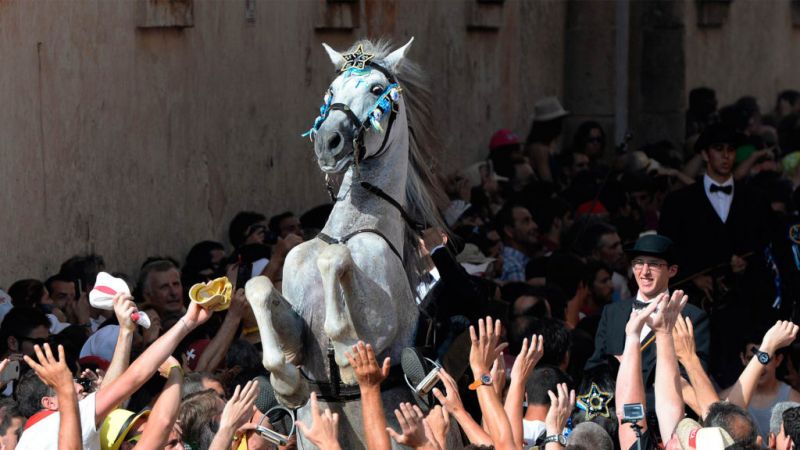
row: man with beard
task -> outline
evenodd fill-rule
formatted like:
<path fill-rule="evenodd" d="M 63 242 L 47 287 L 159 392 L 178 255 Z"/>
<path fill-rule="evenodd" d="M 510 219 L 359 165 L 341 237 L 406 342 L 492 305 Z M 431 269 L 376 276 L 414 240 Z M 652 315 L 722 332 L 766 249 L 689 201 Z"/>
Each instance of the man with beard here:
<path fill-rule="evenodd" d="M 500 280 L 505 281 L 526 281 L 525 270 L 527 265 L 534 253 L 537 245 L 538 231 L 538 225 L 534 221 L 529 210 L 520 204 L 508 203 L 497 213 L 497 230 L 503 240 L 503 270 Z"/>
<path fill-rule="evenodd" d="M 628 279 L 625 275 L 628 270 L 625 264 L 625 256 L 621 239 L 615 227 L 604 222 L 598 222 L 588 226 L 582 239 L 586 243 L 580 244 L 589 258 L 600 262 L 612 269 L 611 279 L 613 286 L 613 301 L 630 298 L 631 294 L 628 285 Z"/>

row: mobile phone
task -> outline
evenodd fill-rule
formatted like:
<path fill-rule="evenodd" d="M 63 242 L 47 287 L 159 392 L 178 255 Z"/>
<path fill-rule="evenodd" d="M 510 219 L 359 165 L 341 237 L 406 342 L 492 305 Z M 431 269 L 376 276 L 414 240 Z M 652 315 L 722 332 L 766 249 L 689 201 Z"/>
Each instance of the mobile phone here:
<path fill-rule="evenodd" d="M 80 278 L 79 277 L 76 281 L 77 292 L 76 293 L 76 298 L 80 297 L 80 296 L 83 292 L 82 279 Z"/>
<path fill-rule="evenodd" d="M 627 404 L 623 405 L 623 422 L 637 422 L 644 419 L 644 406 L 640 403 L 634 403 L 632 404 Z"/>
<path fill-rule="evenodd" d="M 0 384 L 6 384 L 11 381 L 19 379 L 20 371 L 20 365 L 19 361 L 15 360 L 11 360 L 8 365 L 0 374 Z"/>

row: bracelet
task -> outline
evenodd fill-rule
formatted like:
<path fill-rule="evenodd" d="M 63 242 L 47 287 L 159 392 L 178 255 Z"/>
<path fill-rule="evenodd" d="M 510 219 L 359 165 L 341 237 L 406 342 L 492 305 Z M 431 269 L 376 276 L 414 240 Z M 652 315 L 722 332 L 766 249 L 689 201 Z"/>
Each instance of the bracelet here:
<path fill-rule="evenodd" d="M 167 372 L 168 377 L 170 373 L 171 373 L 172 369 L 178 369 L 182 377 L 185 376 L 185 373 L 183 369 L 179 364 L 175 364 L 175 365 L 170 366 Z"/>
<path fill-rule="evenodd" d="M 187 331 L 190 332 L 192 331 L 188 325 L 186 323 L 183 317 L 179 319 L 179 320 Z"/>
<path fill-rule="evenodd" d="M 253 326 L 251 327 L 243 328 L 242 333 L 244 335 L 248 335 L 253 334 L 258 332 L 259 330 L 258 326 Z"/>

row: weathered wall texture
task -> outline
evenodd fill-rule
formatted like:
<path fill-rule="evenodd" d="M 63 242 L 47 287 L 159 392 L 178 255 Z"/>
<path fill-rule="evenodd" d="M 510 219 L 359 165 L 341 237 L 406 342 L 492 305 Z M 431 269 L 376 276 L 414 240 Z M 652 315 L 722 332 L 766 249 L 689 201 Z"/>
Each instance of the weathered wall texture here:
<path fill-rule="evenodd" d="M 707 86 L 715 89 L 721 106 L 734 102 L 742 95 L 753 94 L 758 100 L 763 112 L 772 110 L 778 92 L 787 88 L 800 89 L 800 28 L 792 27 L 792 3 L 787 0 L 758 1 L 754 0 L 735 0 L 731 3 L 721 28 L 702 28 L 697 25 L 698 10 L 693 1 L 685 1 L 686 63 L 686 97 L 683 104 L 688 104 L 688 91 L 694 87 Z"/>
<path fill-rule="evenodd" d="M 325 200 L 322 178 L 312 158 L 312 147 L 298 135 L 311 124 L 324 89 L 332 78 L 332 68 L 319 43 L 325 41 L 342 50 L 358 37 L 392 37 L 396 43 L 417 36 L 411 55 L 429 69 L 438 106 L 436 119 L 445 141 L 439 157 L 449 170 L 484 156 L 491 132 L 503 126 L 525 132 L 533 101 L 543 95 L 562 94 L 565 2 L 510 0 L 495 8 L 498 30 L 469 30 L 467 25 L 475 0 L 437 1 L 363 0 L 356 2 L 358 26 L 352 31 L 318 31 L 313 26 L 330 6 L 322 0 L 255 1 L 255 21 L 245 21 L 246 0 L 194 0 L 193 27 L 137 29 L 137 12 L 144 0 L 0 0 L 0 188 L 2 192 L 0 284 L 5 287 L 22 276 L 42 277 L 54 273 L 61 261 L 78 252 L 95 251 L 104 255 L 110 268 L 134 273 L 146 255 L 167 254 L 182 258 L 192 243 L 209 237 L 226 241 L 227 223 L 236 211 L 247 208 L 271 214 L 287 209 L 301 211 Z"/>

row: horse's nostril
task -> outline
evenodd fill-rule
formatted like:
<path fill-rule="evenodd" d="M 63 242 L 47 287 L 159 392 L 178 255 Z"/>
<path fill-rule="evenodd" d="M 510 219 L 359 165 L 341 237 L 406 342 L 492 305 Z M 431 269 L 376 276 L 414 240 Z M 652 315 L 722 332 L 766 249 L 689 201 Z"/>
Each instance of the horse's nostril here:
<path fill-rule="evenodd" d="M 336 132 L 329 138 L 328 143 L 328 149 L 331 150 L 338 148 L 342 141 L 341 136 L 339 132 Z"/>

